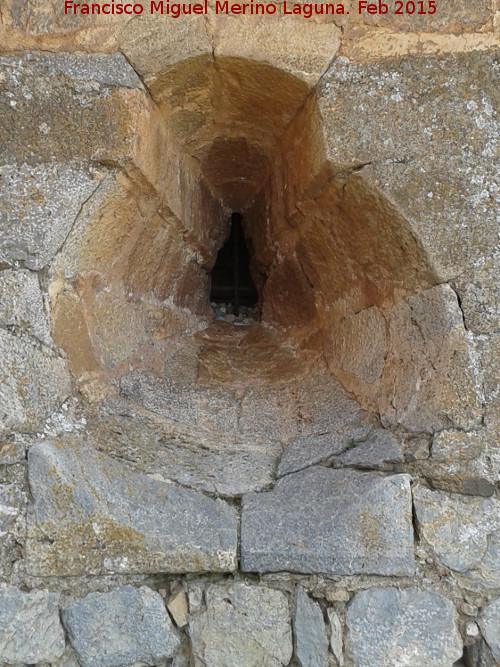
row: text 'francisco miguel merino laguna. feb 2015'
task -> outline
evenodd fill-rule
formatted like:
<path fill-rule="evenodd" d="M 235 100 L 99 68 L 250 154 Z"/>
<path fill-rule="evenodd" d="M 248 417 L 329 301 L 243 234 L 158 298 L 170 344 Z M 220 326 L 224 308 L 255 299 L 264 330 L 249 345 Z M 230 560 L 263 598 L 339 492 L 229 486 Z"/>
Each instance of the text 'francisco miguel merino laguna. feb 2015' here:
<path fill-rule="evenodd" d="M 67 0 L 64 4 L 65 14 L 98 15 L 128 15 L 155 14 L 168 15 L 174 18 L 192 14 L 208 14 L 210 10 L 216 14 L 239 15 L 300 15 L 307 18 L 320 14 L 342 15 L 351 13 L 340 3 L 306 3 L 302 4 L 283 1 L 282 3 L 249 1 L 249 2 L 234 3 L 229 0 L 212 0 L 209 6 L 208 0 L 195 3 L 182 3 L 166 1 L 152 1 L 148 4 L 144 3 L 111 3 L 88 4 L 77 3 Z M 357 14 L 394 14 L 419 15 L 426 14 L 431 15 L 437 12 L 437 0 L 409 0 L 405 2 L 401 0 L 394 0 L 370 2 L 365 0 L 359 0 L 351 10 Z"/>

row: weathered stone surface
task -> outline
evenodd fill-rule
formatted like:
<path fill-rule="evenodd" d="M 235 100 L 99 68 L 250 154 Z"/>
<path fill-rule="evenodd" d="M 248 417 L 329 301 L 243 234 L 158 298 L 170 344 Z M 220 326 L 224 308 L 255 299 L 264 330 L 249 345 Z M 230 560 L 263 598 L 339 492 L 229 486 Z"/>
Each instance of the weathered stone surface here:
<path fill-rule="evenodd" d="M 17 463 L 26 459 L 26 446 L 23 442 L 8 440 L 0 443 L 0 465 L 8 465 Z"/>
<path fill-rule="evenodd" d="M 18 486 L 13 484 L 6 485 L 2 484 L 0 487 L 0 545 L 1 545 L 10 528 L 18 518 L 27 501 L 26 496 Z"/>
<path fill-rule="evenodd" d="M 244 58 L 251 60 L 264 61 L 277 68 L 288 72 L 308 82 L 312 87 L 328 66 L 340 45 L 340 29 L 332 23 L 320 25 L 316 23 L 290 21 L 288 16 L 264 17 L 241 17 L 236 23 L 230 16 L 218 15 L 213 22 L 214 53 L 216 57 L 225 56 Z"/>
<path fill-rule="evenodd" d="M 354 466 L 360 468 L 373 468 L 382 467 L 388 463 L 401 463 L 404 459 L 403 451 L 401 446 L 395 437 L 388 431 L 384 429 L 374 429 L 365 440 L 342 454 L 335 459 L 335 463 L 345 466 Z"/>
<path fill-rule="evenodd" d="M 0 587 L 0 659 L 8 664 L 23 663 L 38 663 L 54 661 L 64 653 L 65 647 L 64 632 L 59 619 L 58 601 L 59 595 L 45 591 L 34 591 L 26 593 L 15 587 Z"/>
<path fill-rule="evenodd" d="M 241 582 L 225 582 L 209 586 L 206 595 L 207 610 L 191 618 L 189 625 L 189 631 L 194 653 L 194 666 L 199 667 L 229 667 L 236 664 L 248 667 L 258 667 L 262 665 L 277 667 L 288 664 L 292 656 L 292 634 L 287 599 L 283 593 L 264 587 Z"/>
<path fill-rule="evenodd" d="M 500 479 L 500 454 L 495 437 L 491 435 L 485 429 L 471 432 L 451 431 L 442 431 L 436 435 L 432 443 L 431 457 L 423 468 L 424 474 L 431 480 L 433 487 L 449 491 L 474 495 L 492 496 Z"/>
<path fill-rule="evenodd" d="M 92 181 L 84 167 L 90 160 L 136 167 L 153 186 L 165 186 L 165 173 L 158 174 L 165 166 L 163 156 L 165 129 L 154 105 L 142 88 L 128 87 L 138 85 L 137 76 L 120 55 L 52 54 L 24 54 L 1 58 L 3 78 L 0 100 L 0 145 L 2 149 L 3 178 L 2 191 L 12 197 L 16 189 L 19 193 L 8 209 L 8 234 L 0 259 L 6 254 L 11 260 L 27 258 L 29 268 L 43 267 L 43 258 L 37 254 L 36 241 L 44 241 L 44 253 L 48 256 L 53 249 L 47 245 L 49 240 L 54 244 L 67 234 L 80 207 L 98 185 L 97 181 Z M 45 218 L 54 215 L 54 224 L 61 217 L 59 224 L 41 226 L 48 238 L 37 237 L 33 228 L 40 214 Z M 48 199 L 48 205 L 40 195 L 40 187 Z M 24 211 L 25 204 L 30 204 L 31 211 Z M 22 221 L 23 211 L 27 217 Z"/>
<path fill-rule="evenodd" d="M 454 282 L 454 286 L 460 296 L 461 307 L 464 314 L 465 324 L 467 328 L 478 334 L 487 334 L 500 330 L 500 287 L 498 283 L 498 275 L 500 264 L 500 251 L 498 247 L 494 253 L 478 260 L 472 269 L 460 275 Z"/>
<path fill-rule="evenodd" d="M 205 390 L 201 387 L 181 387 L 173 383 L 167 382 L 149 373 L 141 372 L 133 372 L 123 377 L 120 382 L 120 391 L 122 395 L 142 405 L 150 411 L 166 417 L 173 421 L 189 425 L 206 427 L 213 430 L 228 431 L 237 431 L 238 403 L 233 393 L 229 390 L 221 389 Z"/>
<path fill-rule="evenodd" d="M 243 497 L 241 540 L 242 570 L 247 571 L 274 571 L 321 572 L 331 574 L 353 574 L 357 573 L 389 575 L 412 574 L 414 569 L 409 478 L 404 475 L 381 477 L 350 470 L 334 470 L 321 467 L 313 467 L 279 480 L 273 490 L 267 493 L 248 494 Z"/>
<path fill-rule="evenodd" d="M 158 661 L 173 657 L 180 644 L 180 640 L 166 611 L 160 595 L 145 586 L 138 589 L 131 586 L 124 586 L 107 593 L 92 593 L 71 603 L 63 609 L 62 618 L 69 635 L 72 646 L 82 667 L 124 667 L 138 664 L 145 665 L 156 665 Z"/>
<path fill-rule="evenodd" d="M 360 667 L 368 664 L 377 667 L 388 665 L 405 665 L 409 667 L 448 667 L 462 656 L 462 642 L 457 625 L 458 615 L 451 602 L 442 597 L 439 593 L 412 588 L 401 590 L 392 588 L 370 589 L 357 593 L 347 608 L 346 621 L 348 631 L 346 640 L 347 652 L 355 665 Z"/>
<path fill-rule="evenodd" d="M 425 488 L 419 488 L 414 491 L 414 503 L 420 534 L 429 544 L 440 561 L 459 575 L 466 585 L 482 588 L 495 588 L 500 586 L 500 501 L 492 498 L 481 498 L 458 495 L 449 495 L 440 491 L 431 491 Z"/>
<path fill-rule="evenodd" d="M 348 397 L 338 382 L 324 373 L 304 378 L 298 389 L 298 409 L 302 418 L 301 435 L 290 443 L 284 452 L 278 468 L 278 475 L 284 475 L 325 460 L 347 448 L 354 441 L 363 439 L 373 427 L 367 421 L 367 416 L 355 401 Z"/>
<path fill-rule="evenodd" d="M 318 102 L 325 128 L 328 156 L 337 169 L 344 170 L 369 164 L 360 175 L 383 192 L 405 217 L 423 246 L 440 281 L 451 279 L 491 252 L 497 243 L 496 199 L 500 193 L 498 189 L 498 160 L 494 159 L 498 138 L 498 123 L 494 111 L 498 106 L 497 55 L 477 52 L 440 58 L 412 57 L 372 64 L 355 64 L 338 57 L 321 80 Z M 452 71 L 453 85 L 449 85 Z"/>
<path fill-rule="evenodd" d="M 481 425 L 483 409 L 476 365 L 470 343 L 463 325 L 462 315 L 456 295 L 448 285 L 439 285 L 401 302 L 391 310 L 389 328 L 389 351 L 381 384 L 378 388 L 377 403 L 384 424 L 400 423 L 409 430 L 430 432 L 452 427 L 469 430 Z"/>
<path fill-rule="evenodd" d="M 188 620 L 187 616 L 188 614 L 188 607 L 186 593 L 181 589 L 171 597 L 167 605 L 168 610 L 177 626 L 178 627 L 182 627 L 186 625 Z"/>
<path fill-rule="evenodd" d="M 121 401 L 109 401 L 87 415 L 87 429 L 89 440 L 110 456 L 131 461 L 138 469 L 206 492 L 227 495 L 238 495 L 251 491 L 257 491 L 270 485 L 274 478 L 274 471 L 282 449 L 279 443 L 259 437 L 241 436 L 236 433 L 213 433 L 206 429 L 162 418 Z M 202 414 L 211 420 L 210 402 L 207 395 Z M 182 393 L 170 409 L 182 408 Z M 196 414 L 189 414 L 189 421 L 194 420 Z"/>
<path fill-rule="evenodd" d="M 295 603 L 294 631 L 295 647 L 295 653 L 301 667 L 314 667 L 318 665 L 327 665 L 328 661 L 328 641 L 322 612 L 318 603 L 314 601 L 308 596 L 306 591 L 299 585 L 296 590 Z"/>
<path fill-rule="evenodd" d="M 204 570 L 230 571 L 236 568 L 237 527 L 235 510 L 221 500 L 214 500 L 195 491 L 157 481 L 101 454 L 77 440 L 40 442 L 32 447 L 29 454 L 29 478 L 34 503 L 29 515 L 26 560 L 29 573 L 43 576 L 114 572 L 124 573 L 165 571 L 184 572 Z"/>
<path fill-rule="evenodd" d="M 365 382 L 371 383 L 381 376 L 385 363 L 386 345 L 386 323 L 378 308 L 372 307 L 363 310 L 342 320 L 332 333 L 332 341 L 330 350 L 332 363 L 336 364 L 341 370 L 351 374 Z"/>
<path fill-rule="evenodd" d="M 11 265 L 18 260 L 31 269 L 41 269 L 51 260 L 67 236 L 82 205 L 91 195 L 98 185 L 87 171 L 74 166 L 52 164 L 32 166 L 24 164 L 19 167 L 8 165 L 0 167 L 0 200 L 2 204 L 0 215 L 0 225 L 2 229 L 2 239 L 0 243 L 0 264 L 5 263 Z"/>
<path fill-rule="evenodd" d="M 29 340 L 12 335 L 0 328 L 0 357 L 2 364 L 0 371 L 0 433 L 9 429 L 25 432 L 36 431 L 50 414 L 55 411 L 70 393 L 70 379 L 65 363 L 52 353 Z"/>
<path fill-rule="evenodd" d="M 154 84 L 154 78 L 178 62 L 197 57 L 210 54 L 212 49 L 206 30 L 206 19 L 202 16 L 187 16 L 181 21 L 170 16 L 157 14 L 151 17 L 144 17 L 130 21 L 124 28 L 121 34 L 121 47 L 124 54 L 139 74 L 148 78 L 149 85 Z"/>
<path fill-rule="evenodd" d="M 479 626 L 486 641 L 492 652 L 494 658 L 498 661 L 500 661 L 500 599 L 496 599 L 495 601 L 481 610 L 478 619 Z"/>
<path fill-rule="evenodd" d="M 343 646 L 343 638 L 342 625 L 338 615 L 332 608 L 328 608 L 327 613 L 330 625 L 330 645 L 332 652 L 336 659 L 340 667 L 343 667 L 344 663 Z"/>
<path fill-rule="evenodd" d="M 28 271 L 13 271 L 7 270 L 0 273 L 0 325 L 14 326 L 22 329 L 33 335 L 48 346 L 52 344 L 47 314 L 45 310 L 39 282 L 37 275 Z"/>

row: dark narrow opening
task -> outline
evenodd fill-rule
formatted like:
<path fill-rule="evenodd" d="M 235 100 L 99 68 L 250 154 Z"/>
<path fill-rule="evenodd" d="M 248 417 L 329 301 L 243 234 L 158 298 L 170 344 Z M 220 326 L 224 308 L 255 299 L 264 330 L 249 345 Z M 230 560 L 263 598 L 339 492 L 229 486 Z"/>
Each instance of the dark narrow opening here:
<path fill-rule="evenodd" d="M 231 217 L 231 224 L 229 237 L 224 245 L 219 251 L 216 261 L 211 274 L 211 288 L 210 299 L 212 303 L 224 304 L 228 307 L 228 311 L 238 318 L 243 308 L 256 308 L 258 300 L 258 293 L 251 276 L 249 263 L 250 257 L 243 231 L 242 220 L 242 215 L 234 212 Z"/>

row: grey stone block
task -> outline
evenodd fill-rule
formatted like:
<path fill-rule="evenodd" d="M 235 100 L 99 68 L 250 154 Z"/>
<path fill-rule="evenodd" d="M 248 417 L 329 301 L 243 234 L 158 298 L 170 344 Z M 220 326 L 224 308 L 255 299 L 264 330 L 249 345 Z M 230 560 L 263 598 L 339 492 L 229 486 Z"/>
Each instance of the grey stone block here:
<path fill-rule="evenodd" d="M 191 618 L 189 632 L 193 649 L 195 667 L 233 667 L 238 664 L 247 667 L 278 667 L 289 664 L 292 657 L 292 635 L 287 598 L 282 592 L 242 582 L 225 582 L 210 586 L 206 595 L 207 610 Z"/>
<path fill-rule="evenodd" d="M 70 377 L 65 362 L 47 349 L 31 341 L 11 334 L 0 328 L 0 358 L 2 362 L 0 368 L 0 435 L 10 430 L 25 432 L 33 432 L 38 430 L 46 419 L 61 405 L 71 392 Z"/>
<path fill-rule="evenodd" d="M 95 411 L 87 412 L 87 424 L 86 433 L 90 442 L 95 443 L 99 449 L 113 457 L 132 461 L 137 468 L 148 473 L 153 473 L 196 489 L 228 496 L 261 490 L 272 483 L 276 464 L 282 449 L 280 444 L 266 439 L 229 433 L 213 433 L 206 429 L 177 422 L 147 412 L 122 401 L 109 401 L 104 405 L 100 405 Z"/>
<path fill-rule="evenodd" d="M 403 462 L 404 457 L 402 448 L 396 439 L 389 431 L 382 429 L 372 430 L 366 440 L 345 452 L 334 460 L 338 464 L 348 466 L 355 466 L 361 468 L 376 468 L 388 463 L 398 463 Z"/>
<path fill-rule="evenodd" d="M 1 587 L 0 592 L 0 661 L 4 661 L 9 664 L 18 663 L 32 663 L 50 662 L 61 657 L 65 649 L 65 643 L 64 632 L 59 618 L 58 601 L 60 596 L 46 591 L 34 591 L 26 593 L 15 587 Z"/>
<path fill-rule="evenodd" d="M 470 585 L 486 589 L 500 587 L 500 501 L 493 498 L 487 498 L 448 494 L 441 491 L 432 491 L 426 488 L 417 488 L 414 492 L 414 503 L 417 521 L 421 535 L 429 544 L 441 563 L 453 570 Z"/>
<path fill-rule="evenodd" d="M 93 180 L 88 172 L 75 166 L 54 164 L 40 164 L 34 167 L 26 164 L 19 167 L 10 165 L 0 166 L 0 225 L 2 229 L 2 238 L 0 242 L 0 265 L 4 263 L 11 266 L 18 261 L 23 263 L 28 269 L 38 270 L 47 265 L 65 240 L 83 203 L 89 198 L 98 186 L 98 182 Z"/>
<path fill-rule="evenodd" d="M 314 467 L 282 478 L 270 492 L 244 495 L 243 500 L 241 537 L 242 570 L 247 571 L 272 571 L 319 572 L 331 574 L 357 574 L 410 575 L 414 572 L 413 539 L 409 477 L 405 475 L 385 477 L 348 470 L 334 470 L 321 467 Z"/>
<path fill-rule="evenodd" d="M 18 327 L 37 338 L 45 344 L 50 346 L 52 342 L 47 314 L 44 309 L 43 299 L 37 275 L 26 270 L 18 272 L 7 270 L 0 273 L 0 325 Z"/>
<path fill-rule="evenodd" d="M 30 485 L 34 502 L 28 517 L 28 532 L 26 548 L 26 562 L 29 572 L 40 576 L 85 574 L 151 572 L 230 571 L 236 569 L 237 531 L 236 510 L 223 501 L 210 498 L 198 492 L 172 484 L 163 483 L 137 472 L 89 447 L 77 439 L 68 437 L 65 441 L 39 442 L 30 449 L 28 463 Z"/>
<path fill-rule="evenodd" d="M 81 667 L 124 667 L 136 665 L 156 665 L 158 661 L 173 657 L 180 644 L 180 640 L 169 618 L 160 595 L 145 586 L 138 589 L 131 586 L 124 586 L 107 593 L 91 593 L 85 597 L 69 604 L 62 612 L 62 619 Z"/>
<path fill-rule="evenodd" d="M 339 383 L 325 373 L 309 378 L 305 378 L 298 388 L 298 399 L 300 412 L 305 416 L 305 422 L 302 426 L 302 434 L 291 442 L 283 453 L 277 473 L 281 476 L 294 472 L 323 461 L 343 451 L 354 441 L 361 440 L 368 434 L 372 427 L 367 421 L 367 416 L 355 401 L 349 398 Z"/>
<path fill-rule="evenodd" d="M 299 662 L 302 667 L 315 667 L 328 664 L 328 641 L 322 612 L 318 603 L 309 598 L 306 591 L 299 585 L 296 590 L 296 595 L 295 600 L 296 606 L 294 622 L 295 650 L 296 656 Z"/>
<path fill-rule="evenodd" d="M 20 69 L 26 73 L 36 73 L 52 77 L 63 76 L 75 80 L 82 80 L 88 82 L 96 82 L 103 85 L 133 88 L 142 87 L 142 83 L 134 70 L 120 52 L 112 54 L 96 53 L 91 54 L 85 53 L 72 54 L 62 53 L 32 53 L 26 52 L 16 56 L 8 56 L 0 57 L 0 65 Z"/>
<path fill-rule="evenodd" d="M 392 588 L 369 589 L 356 594 L 348 606 L 346 615 L 347 633 L 346 647 L 348 655 L 356 666 L 385 667 L 389 665 L 404 665 L 408 667 L 449 667 L 462 656 L 463 647 L 457 624 L 458 614 L 450 601 L 442 597 L 439 593 L 412 588 L 401 590 Z"/>

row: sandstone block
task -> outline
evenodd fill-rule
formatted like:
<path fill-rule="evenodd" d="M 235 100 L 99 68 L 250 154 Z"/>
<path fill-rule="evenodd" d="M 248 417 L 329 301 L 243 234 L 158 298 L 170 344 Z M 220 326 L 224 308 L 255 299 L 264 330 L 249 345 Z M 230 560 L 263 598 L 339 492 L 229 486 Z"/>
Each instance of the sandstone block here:
<path fill-rule="evenodd" d="M 449 495 L 441 491 L 434 491 L 424 488 L 417 488 L 414 493 L 414 503 L 417 522 L 422 536 L 429 544 L 439 560 L 453 571 L 466 585 L 481 589 L 495 588 L 500 585 L 500 501 L 493 498 L 487 498 L 464 496 L 455 494 Z"/>
<path fill-rule="evenodd" d="M 138 589 L 131 586 L 124 586 L 106 593 L 91 593 L 84 598 L 76 600 L 63 609 L 62 618 L 81 667 L 123 667 L 137 665 L 156 665 L 159 661 L 173 657 L 180 644 L 180 640 L 166 611 L 161 596 L 145 586 Z"/>
<path fill-rule="evenodd" d="M 214 500 L 198 492 L 158 481 L 130 469 L 76 440 L 39 442 L 30 449 L 28 464 L 30 484 L 34 502 L 29 515 L 26 560 L 30 573 L 42 576 L 87 574 L 149 572 L 230 571 L 236 568 L 237 523 L 235 510 L 221 500 Z"/>
<path fill-rule="evenodd" d="M 457 625 L 458 615 L 451 602 L 436 592 L 412 588 L 401 590 L 391 588 L 369 589 L 356 594 L 348 606 L 346 615 L 347 633 L 347 651 L 355 665 L 360 667 L 368 664 L 378 667 L 403 664 L 409 667 L 448 667 L 462 656 L 462 642 Z"/>
<path fill-rule="evenodd" d="M 207 610 L 191 618 L 189 625 L 189 632 L 194 654 L 194 666 L 199 667 L 229 667 L 236 664 L 240 664 L 246 667 L 258 667 L 263 664 L 272 667 L 278 667 L 289 664 L 293 652 L 291 626 L 286 595 L 278 591 L 244 582 L 223 582 L 209 587 L 206 594 Z"/>
<path fill-rule="evenodd" d="M 294 622 L 295 652 L 298 660 L 302 667 L 313 667 L 317 665 L 328 665 L 328 640 L 322 611 L 318 603 L 314 601 L 308 596 L 306 591 L 299 585 L 296 590 L 296 595 L 295 599 L 296 607 Z"/>
<path fill-rule="evenodd" d="M 373 382 L 381 376 L 385 363 L 386 345 L 386 324 L 378 308 L 372 307 L 363 310 L 342 320 L 332 333 L 330 353 L 331 357 L 331 362 L 341 370 L 346 372 L 367 383 Z"/>
<path fill-rule="evenodd" d="M 6 587 L 0 588 L 0 660 L 8 664 L 27 663 L 31 664 L 56 661 L 64 653 L 65 647 L 64 632 L 59 619 L 58 601 L 59 595 L 45 591 L 34 591 L 26 593 L 15 587 Z"/>
<path fill-rule="evenodd" d="M 404 475 L 384 477 L 347 470 L 334 470 L 321 467 L 313 467 L 280 479 L 273 490 L 266 493 L 248 494 L 243 497 L 241 536 L 242 570 L 256 572 L 289 570 L 299 572 L 321 572 L 331 574 L 354 574 L 411 575 L 414 569 L 409 478 Z"/>
<path fill-rule="evenodd" d="M 2 368 L 0 372 L 0 432 L 10 429 L 23 432 L 35 432 L 50 414 L 56 410 L 71 392 L 69 373 L 64 362 L 49 351 L 30 341 L 10 334 L 0 328 L 0 359 L 2 359 Z"/>

